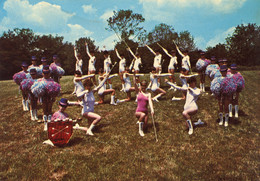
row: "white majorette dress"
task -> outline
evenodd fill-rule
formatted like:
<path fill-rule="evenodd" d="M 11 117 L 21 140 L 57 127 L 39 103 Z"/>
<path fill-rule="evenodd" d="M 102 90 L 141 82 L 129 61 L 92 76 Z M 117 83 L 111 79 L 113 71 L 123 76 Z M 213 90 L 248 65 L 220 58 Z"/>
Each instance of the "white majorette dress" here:
<path fill-rule="evenodd" d="M 170 62 L 168 66 L 168 70 L 174 70 L 174 68 L 175 70 L 174 65 L 177 65 L 177 57 L 175 56 L 171 56 Z"/>
<path fill-rule="evenodd" d="M 153 67 L 161 69 L 161 61 L 162 55 L 160 54 L 157 55 L 147 44 L 146 46 L 151 52 L 152 53 L 155 55 L 154 60 Z"/>
<path fill-rule="evenodd" d="M 125 92 L 128 92 L 131 87 L 131 82 L 129 74 L 128 76 L 125 76 L 129 73 L 124 73 L 123 75 L 123 79 L 125 83 Z"/>
<path fill-rule="evenodd" d="M 142 64 L 140 56 L 139 58 L 137 57 L 136 56 L 129 47 L 130 54 L 131 53 L 134 58 L 134 62 L 132 62 L 130 66 L 130 71 L 133 65 L 134 70 L 136 71 L 140 71 L 139 65 L 140 66 Z"/>
<path fill-rule="evenodd" d="M 110 71 L 110 65 L 112 64 L 111 59 L 109 54 L 108 56 L 104 61 L 104 71 L 105 73 L 109 73 Z"/>
<path fill-rule="evenodd" d="M 183 57 L 182 60 L 182 68 L 184 68 L 189 71 L 190 71 L 191 64 L 190 63 L 190 58 L 187 54 L 186 56 L 181 52 L 177 46 L 176 46 L 178 53 Z"/>
<path fill-rule="evenodd" d="M 155 77 L 154 74 L 150 73 L 151 86 L 151 90 L 154 92 L 155 91 L 159 88 L 158 77 Z"/>
<path fill-rule="evenodd" d="M 119 65 L 119 72 L 121 73 L 125 71 L 126 63 L 126 59 L 125 58 L 121 58 L 121 57 L 118 52 L 119 51 L 115 50 L 117 56 L 120 60 Z"/>
<path fill-rule="evenodd" d="M 74 55 L 76 59 L 75 70 L 81 72 L 79 73 L 83 74 L 82 70 L 83 60 L 78 58 L 76 49 L 74 49 Z"/>
<path fill-rule="evenodd" d="M 174 87 L 179 90 L 186 91 L 187 91 L 186 97 L 186 101 L 184 107 L 184 111 L 187 110 L 198 110 L 198 106 L 197 106 L 196 102 L 201 92 L 201 90 L 199 88 L 195 87 L 194 89 L 190 87 L 185 87 L 187 88 L 177 86 L 174 84 L 170 82 L 166 82 L 170 85 Z"/>
<path fill-rule="evenodd" d="M 99 96 L 103 95 L 103 94 L 106 89 L 106 85 L 104 83 L 98 91 L 98 95 L 101 95 Z M 103 76 L 99 76 L 98 78 L 99 84 L 101 83 L 104 78 L 104 74 Z"/>
<path fill-rule="evenodd" d="M 91 55 L 89 51 L 88 45 L 86 45 L 86 51 L 89 57 L 90 57 L 88 67 L 88 71 L 89 73 L 93 71 L 96 71 L 95 66 L 96 61 L 96 57 Z"/>

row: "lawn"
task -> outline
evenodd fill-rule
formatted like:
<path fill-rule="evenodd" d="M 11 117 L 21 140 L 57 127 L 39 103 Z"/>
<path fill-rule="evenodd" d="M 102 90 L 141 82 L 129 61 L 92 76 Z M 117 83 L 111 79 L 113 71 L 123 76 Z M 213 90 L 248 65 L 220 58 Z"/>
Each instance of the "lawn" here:
<path fill-rule="evenodd" d="M 195 121 L 199 118 L 207 124 L 195 128 L 193 135 L 189 136 L 182 115 L 184 101 L 171 101 L 172 95 L 181 96 L 180 92 L 167 91 L 166 95 L 158 102 L 154 102 L 155 112 L 155 119 L 159 142 L 155 142 L 155 138 L 151 119 L 149 119 L 149 128 L 144 137 L 139 136 L 137 121 L 134 115 L 136 105 L 135 100 L 115 106 L 109 105 L 110 96 L 105 97 L 106 104 L 95 106 L 95 112 L 102 116 L 102 120 L 94 131 L 94 137 L 88 136 L 82 131 L 76 130 L 67 146 L 60 148 L 41 144 L 47 138 L 47 133 L 43 131 L 43 124 L 31 121 L 29 112 L 22 112 L 21 96 L 18 92 L 18 86 L 12 81 L 0 81 L 1 88 L 0 99 L 2 103 L 0 107 L 0 180 L 260 180 L 259 164 L 260 160 L 259 147 L 259 109 L 260 71 L 242 71 L 246 81 L 246 87 L 240 95 L 240 115 L 238 119 L 231 118 L 228 128 L 218 125 L 218 106 L 215 98 L 209 95 L 201 95 L 198 101 L 199 111 L 191 120 Z M 62 93 L 54 103 L 53 112 L 58 109 L 58 100 L 62 97 L 72 100 L 77 100 L 71 93 L 73 89 L 72 76 L 66 76 L 61 79 Z M 113 85 L 116 89 L 116 97 L 121 99 L 125 97 L 124 93 L 120 92 L 121 86 L 119 79 L 115 77 Z M 68 107 L 66 112 L 73 118 L 79 117 L 81 111 L 81 107 Z M 166 90 L 169 88 L 164 82 L 161 87 Z M 87 121 L 83 119 L 81 126 L 87 125 Z M 42 116 L 42 110 L 40 105 L 38 115 Z M 149 79 L 147 74 L 144 79 Z M 206 86 L 209 88 L 209 81 Z"/>

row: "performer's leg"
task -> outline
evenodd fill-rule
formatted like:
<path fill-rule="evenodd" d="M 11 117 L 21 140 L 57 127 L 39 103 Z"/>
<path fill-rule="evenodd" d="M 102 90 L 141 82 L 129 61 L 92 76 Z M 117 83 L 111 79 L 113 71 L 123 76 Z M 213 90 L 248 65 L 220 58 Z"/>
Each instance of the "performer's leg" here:
<path fill-rule="evenodd" d="M 102 117 L 97 114 L 92 112 L 85 112 L 83 115 L 84 117 L 91 121 L 92 121 L 92 122 L 89 128 L 88 129 L 86 134 L 90 135 L 94 135 L 92 131 L 95 126 L 96 126 L 99 121 L 100 123 L 101 118 Z"/>

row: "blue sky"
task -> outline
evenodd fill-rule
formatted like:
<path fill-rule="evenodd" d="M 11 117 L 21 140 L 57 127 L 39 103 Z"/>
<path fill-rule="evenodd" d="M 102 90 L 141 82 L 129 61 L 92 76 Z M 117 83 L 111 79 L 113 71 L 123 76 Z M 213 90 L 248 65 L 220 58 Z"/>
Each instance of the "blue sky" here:
<path fill-rule="evenodd" d="M 133 12 L 142 14 L 146 21 L 142 24 L 149 33 L 157 24 L 164 23 L 172 26 L 178 32 L 188 30 L 194 38 L 197 47 L 204 50 L 209 46 L 214 46 L 219 43 L 224 43 L 226 37 L 232 34 L 236 26 L 241 24 L 254 23 L 260 26 L 260 0 L 41 0 L 0 0 L 0 34 L 9 29 L 18 28 L 29 28 L 38 34 L 50 34 L 64 36 L 65 41 L 73 42 L 81 37 L 90 37 L 94 40 L 96 45 L 100 47 L 104 45 L 109 49 L 113 48 L 114 44 L 114 40 L 118 40 L 115 34 L 106 30 L 107 24 L 106 19 L 113 15 L 113 12 L 121 9 L 131 9 Z"/>

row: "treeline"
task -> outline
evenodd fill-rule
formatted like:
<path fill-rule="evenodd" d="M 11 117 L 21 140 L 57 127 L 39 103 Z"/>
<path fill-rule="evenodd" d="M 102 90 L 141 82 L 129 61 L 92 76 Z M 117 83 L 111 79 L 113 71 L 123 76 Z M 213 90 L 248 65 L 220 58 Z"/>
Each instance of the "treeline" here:
<path fill-rule="evenodd" d="M 182 49 L 188 49 L 193 69 L 199 57 L 200 50 L 195 45 L 193 37 L 187 30 L 179 33 L 175 32 L 172 26 L 164 24 L 157 25 L 152 31 L 147 33 L 140 28 L 140 22 L 135 26 L 136 30 L 124 23 L 123 27 L 119 27 L 121 22 L 130 19 L 132 27 L 134 21 L 131 16 L 132 11 L 128 12 L 121 10 L 124 14 L 119 14 L 115 12 L 114 16 L 108 19 L 108 30 L 115 31 L 122 40 L 115 45 L 120 54 L 124 54 L 127 60 L 127 65 L 130 64 L 133 58 L 126 49 L 128 45 L 135 53 L 138 46 L 138 52 L 141 56 L 143 65 L 140 70 L 143 72 L 149 72 L 153 64 L 154 55 L 143 45 L 148 44 L 155 50 L 159 49 L 163 56 L 163 71 L 166 72 L 169 62 L 169 58 L 156 43 L 158 43 L 168 50 L 176 49 L 173 40 Z M 0 79 L 11 79 L 13 74 L 21 70 L 20 65 L 24 61 L 30 64 L 32 55 L 36 56 L 40 65 L 40 57 L 46 57 L 51 64 L 53 54 L 58 54 L 62 66 L 66 72 L 66 76 L 74 73 L 75 65 L 75 60 L 72 43 L 68 42 L 64 42 L 63 36 L 43 35 L 37 35 L 30 29 L 16 29 L 4 32 L 0 38 Z M 251 66 L 260 65 L 260 27 L 255 24 L 242 25 L 237 26 L 233 34 L 228 36 L 224 44 L 219 44 L 214 47 L 207 47 L 206 54 L 208 58 L 213 55 L 219 58 L 227 58 L 230 63 L 237 63 L 238 65 Z M 82 56 L 84 62 L 83 67 L 83 71 L 86 75 L 89 57 L 86 55 L 85 42 L 89 44 L 90 50 L 94 50 L 97 59 L 96 66 L 97 70 L 103 66 L 103 54 L 95 44 L 95 41 L 88 37 L 82 37 L 75 42 L 78 51 Z M 111 49 L 110 54 L 113 62 L 118 61 L 115 52 Z M 133 42 L 133 37 L 138 30 L 138 40 Z M 181 66 L 181 58 L 178 54 L 178 64 L 177 68 Z M 125 19 L 117 18 L 122 15 Z M 118 70 L 116 66 L 115 71 Z"/>

